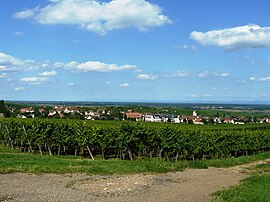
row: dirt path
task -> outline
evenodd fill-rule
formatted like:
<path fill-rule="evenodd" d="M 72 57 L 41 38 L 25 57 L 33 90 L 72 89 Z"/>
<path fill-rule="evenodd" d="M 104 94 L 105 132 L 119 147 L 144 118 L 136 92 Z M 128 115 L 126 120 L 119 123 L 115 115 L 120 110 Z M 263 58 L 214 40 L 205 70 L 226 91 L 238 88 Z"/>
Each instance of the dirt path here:
<path fill-rule="evenodd" d="M 267 162 L 262 161 L 241 166 L 234 167 L 226 169 L 213 168 L 205 169 L 187 169 L 183 172 L 179 172 L 156 175 L 141 175 L 143 174 L 127 175 L 99 176 L 90 176 L 82 174 L 60 175 L 50 174 L 38 175 L 18 173 L 0 175 L 0 201 L 118 201 L 131 201 L 138 202 L 145 201 L 149 202 L 178 201 L 210 201 L 210 194 L 228 186 L 236 184 L 247 176 L 243 172 L 248 167 Z"/>

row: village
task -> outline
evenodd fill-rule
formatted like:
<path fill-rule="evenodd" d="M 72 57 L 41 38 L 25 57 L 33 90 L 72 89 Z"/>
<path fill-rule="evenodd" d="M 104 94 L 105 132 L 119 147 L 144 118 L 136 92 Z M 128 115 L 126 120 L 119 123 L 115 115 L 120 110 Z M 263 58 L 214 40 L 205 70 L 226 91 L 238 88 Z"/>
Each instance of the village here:
<path fill-rule="evenodd" d="M 236 124 L 259 123 L 270 123 L 270 118 L 259 118 L 240 116 L 223 117 L 215 116 L 210 117 L 201 115 L 195 110 L 188 116 L 177 114 L 166 113 L 136 112 L 129 108 L 127 111 L 120 111 L 117 113 L 108 109 L 104 110 L 97 109 L 95 110 L 88 109 L 72 106 L 55 106 L 50 109 L 41 107 L 37 108 L 30 107 L 26 108 L 20 108 L 16 118 L 51 118 L 70 119 L 93 120 L 107 120 L 124 121 L 122 120 L 162 123 L 169 122 L 173 123 L 180 124 L 180 123 L 201 125 L 208 124 Z M 15 114 L 14 109 L 11 109 L 11 112 Z"/>

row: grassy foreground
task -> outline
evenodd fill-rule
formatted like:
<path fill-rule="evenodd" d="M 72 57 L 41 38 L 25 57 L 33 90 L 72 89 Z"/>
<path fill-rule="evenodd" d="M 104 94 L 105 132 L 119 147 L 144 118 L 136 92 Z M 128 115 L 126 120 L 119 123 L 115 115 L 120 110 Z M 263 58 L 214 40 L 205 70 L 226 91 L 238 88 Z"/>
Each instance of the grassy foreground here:
<path fill-rule="evenodd" d="M 233 186 L 226 190 L 220 191 L 214 194 L 213 202 L 225 201 L 234 202 L 269 202 L 270 200 L 270 163 L 266 163 L 268 164 L 257 165 L 254 169 L 253 167 L 251 171 L 255 173 L 250 177 L 249 177 L 242 181 L 239 185 Z"/>
<path fill-rule="evenodd" d="M 117 174 L 140 173 L 160 173 L 177 171 L 181 171 L 187 168 L 206 168 L 210 166 L 213 167 L 228 167 L 265 159 L 270 158 L 270 152 L 255 155 L 236 158 L 221 159 L 217 159 L 198 161 L 184 161 L 170 162 L 158 158 L 152 159 L 139 159 L 134 161 L 113 159 L 106 160 L 98 159 L 93 161 L 88 159 L 76 156 L 54 156 L 34 154 L 24 153 L 20 153 L 19 151 L 11 149 L 3 145 L 0 145 L 0 173 L 20 172 L 35 173 L 77 173 L 100 174 Z"/>

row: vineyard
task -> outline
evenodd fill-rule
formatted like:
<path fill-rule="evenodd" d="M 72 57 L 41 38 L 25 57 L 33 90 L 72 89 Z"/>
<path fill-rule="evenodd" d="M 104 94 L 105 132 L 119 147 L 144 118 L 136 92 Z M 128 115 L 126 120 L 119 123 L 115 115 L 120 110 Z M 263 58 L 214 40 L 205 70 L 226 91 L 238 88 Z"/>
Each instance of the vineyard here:
<path fill-rule="evenodd" d="M 198 160 L 206 158 L 222 158 L 234 156 L 234 157 L 262 152 L 270 150 L 270 125 L 262 125 L 230 126 L 226 125 L 216 126 L 215 125 L 204 127 L 204 126 L 164 124 L 157 124 L 130 122 L 111 122 L 107 121 L 103 122 L 90 122 L 66 120 L 52 120 L 36 119 L 32 120 L 12 119 L 0 119 L 0 141 L 5 144 L 13 148 L 18 148 L 22 151 L 44 154 L 47 153 L 51 155 L 80 155 L 94 159 L 101 156 L 105 159 L 114 158 L 133 160 L 135 158 L 151 158 L 158 157 L 173 160 L 183 159 L 188 160 Z"/>

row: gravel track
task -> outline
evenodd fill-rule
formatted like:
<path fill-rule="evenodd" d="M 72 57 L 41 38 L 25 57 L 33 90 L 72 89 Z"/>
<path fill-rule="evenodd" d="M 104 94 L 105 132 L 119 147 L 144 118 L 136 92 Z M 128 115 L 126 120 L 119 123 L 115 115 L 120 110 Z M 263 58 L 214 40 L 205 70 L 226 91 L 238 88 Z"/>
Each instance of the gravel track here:
<path fill-rule="evenodd" d="M 227 187 L 238 183 L 247 176 L 244 172 L 249 166 L 264 163 L 265 161 L 226 169 L 222 168 L 194 169 L 187 169 L 183 172 L 179 172 L 155 175 L 133 174 L 129 175 L 91 176 L 84 174 L 66 174 L 62 175 L 50 174 L 44 174 L 40 175 L 20 173 L 4 174 L 0 174 L 0 201 L 25 201 L 29 202 L 34 201 L 96 201 L 122 202 L 127 201 L 137 202 L 141 201 L 152 202 L 175 201 L 209 201 L 211 197 L 210 194 Z"/>

